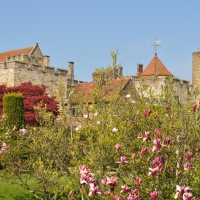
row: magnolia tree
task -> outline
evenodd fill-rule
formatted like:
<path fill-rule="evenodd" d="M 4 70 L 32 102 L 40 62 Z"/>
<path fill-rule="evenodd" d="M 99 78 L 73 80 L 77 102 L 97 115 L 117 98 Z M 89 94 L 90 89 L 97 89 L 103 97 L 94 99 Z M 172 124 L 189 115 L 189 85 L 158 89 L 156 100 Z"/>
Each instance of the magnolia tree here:
<path fill-rule="evenodd" d="M 181 105 L 177 100 L 174 93 L 168 90 L 171 88 L 168 85 L 160 98 L 160 103 L 155 105 L 144 102 L 134 102 L 131 95 L 113 97 L 109 100 L 109 104 L 102 102 L 89 106 L 89 108 L 84 109 L 82 125 L 76 128 L 74 132 L 72 143 L 74 155 L 74 165 L 78 165 L 75 172 L 80 179 L 80 192 L 83 199 L 113 199 L 117 200 L 122 199 L 171 199 L 175 198 L 180 199 L 197 199 L 200 194 L 200 162 L 199 151 L 200 153 L 199 126 L 199 105 L 193 102 L 193 94 L 187 103 Z"/>
<path fill-rule="evenodd" d="M 200 112 L 199 103 L 194 102 L 195 93 L 190 95 L 187 101 L 183 104 L 177 101 L 176 95 L 169 84 L 165 87 L 162 94 L 158 97 L 159 101 L 156 105 L 147 100 L 135 101 L 135 91 L 131 91 L 127 94 L 120 90 L 105 101 L 102 95 L 102 89 L 101 85 L 93 91 L 90 104 L 82 102 L 77 105 L 74 117 L 66 114 L 66 108 L 62 108 L 61 116 L 56 121 L 52 121 L 51 113 L 46 113 L 45 109 L 39 107 L 37 112 L 44 119 L 41 127 L 23 129 L 19 130 L 3 130 L 1 135 L 2 149 L 0 153 L 1 162 L 4 167 L 6 177 L 11 176 L 16 178 L 18 183 L 31 192 L 39 199 L 88 199 L 141 200 L 172 199 L 197 200 L 200 195 L 200 147 L 199 132 Z M 27 181 L 31 178 L 38 183 L 36 188 L 31 188 Z M 116 66 L 116 57 L 114 56 L 115 62 Z"/>

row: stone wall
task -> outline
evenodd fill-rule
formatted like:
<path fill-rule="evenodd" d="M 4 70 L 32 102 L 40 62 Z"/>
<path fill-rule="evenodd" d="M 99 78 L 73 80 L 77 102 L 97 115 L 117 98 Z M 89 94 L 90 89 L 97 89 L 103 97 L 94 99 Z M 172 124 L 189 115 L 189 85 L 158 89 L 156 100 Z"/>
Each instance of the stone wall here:
<path fill-rule="evenodd" d="M 58 87 L 60 82 L 63 82 L 66 87 L 70 85 L 70 86 L 74 86 L 75 82 L 74 81 L 74 63 L 69 61 L 68 66 L 68 70 L 64 69 L 58 69 L 60 68 L 55 69 L 54 67 L 41 65 L 37 65 L 37 63 L 32 61 L 30 65 L 30 62 L 24 62 L 28 57 L 26 56 L 22 59 L 22 56 L 17 57 L 19 58 L 10 58 L 6 65 L 4 64 L 0 64 L 0 84 L 6 84 L 8 87 L 13 86 L 17 86 L 24 82 L 32 82 L 32 84 L 42 85 L 43 84 L 47 86 L 47 90 L 46 91 L 52 95 L 56 95 L 58 92 Z M 21 62 L 21 60 L 23 60 L 23 62 Z"/>
<path fill-rule="evenodd" d="M 137 89 L 140 96 L 147 97 L 149 96 L 149 89 L 151 89 L 153 95 L 157 96 L 161 94 L 163 90 L 163 89 L 167 84 L 171 84 L 173 89 L 176 93 L 177 98 L 179 98 L 180 102 L 184 102 L 187 97 L 188 97 L 189 93 L 189 91 L 193 89 L 193 86 L 189 85 L 188 81 L 177 79 L 170 77 L 162 76 L 159 76 L 155 77 L 151 77 L 143 79 L 144 78 L 132 77 L 132 78 L 135 84 L 136 89 Z M 146 85 L 146 91 L 145 89 L 141 91 L 140 88 L 143 86 L 141 85 Z"/>
<path fill-rule="evenodd" d="M 194 86 L 195 87 L 199 86 L 200 88 L 200 51 L 198 52 L 194 52 L 192 55 L 192 83 Z"/>

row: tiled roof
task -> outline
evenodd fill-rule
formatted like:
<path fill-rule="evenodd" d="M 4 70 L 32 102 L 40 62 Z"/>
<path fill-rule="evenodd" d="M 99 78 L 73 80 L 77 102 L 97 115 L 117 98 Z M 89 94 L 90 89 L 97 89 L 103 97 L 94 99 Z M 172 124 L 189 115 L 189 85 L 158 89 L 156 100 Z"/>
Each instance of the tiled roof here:
<path fill-rule="evenodd" d="M 26 48 L 20 49 L 7 51 L 5 52 L 0 53 L 0 62 L 5 62 L 7 57 L 12 56 L 23 55 L 21 54 L 29 55 L 34 47 L 28 47 Z"/>
<path fill-rule="evenodd" d="M 109 101 L 109 98 L 112 97 L 117 94 L 120 90 L 120 89 L 125 90 L 126 88 L 130 90 L 136 88 L 130 84 L 132 81 L 130 78 L 125 78 L 123 79 L 115 79 L 106 81 L 103 87 L 103 92 L 102 97 L 103 95 L 104 100 Z M 81 101 L 82 102 L 91 102 L 92 100 L 92 93 L 95 88 L 95 83 L 93 82 L 89 82 L 91 83 L 79 83 L 77 84 L 73 93 L 70 97 L 71 101 L 71 102 L 75 102 L 77 103 Z M 127 85 L 129 85 L 129 84 L 132 86 L 128 88 Z M 138 95 L 136 95 L 137 97 L 135 98 L 138 98 Z M 136 90 L 135 91 L 136 93 Z"/>
<path fill-rule="evenodd" d="M 172 76 L 172 75 L 167 69 L 157 56 L 155 56 L 151 61 L 144 71 L 141 73 L 140 77 L 145 76 L 156 76 L 154 75 L 161 76 Z"/>

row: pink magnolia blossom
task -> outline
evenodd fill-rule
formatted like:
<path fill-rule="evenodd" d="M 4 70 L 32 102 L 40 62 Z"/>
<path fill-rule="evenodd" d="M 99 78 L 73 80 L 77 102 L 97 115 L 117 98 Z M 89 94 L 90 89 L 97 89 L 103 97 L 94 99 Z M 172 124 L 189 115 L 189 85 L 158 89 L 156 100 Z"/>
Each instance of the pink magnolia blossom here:
<path fill-rule="evenodd" d="M 130 189 L 127 184 L 123 185 L 120 187 L 122 188 L 121 192 L 125 193 L 126 192 Z"/>
<path fill-rule="evenodd" d="M 143 141 L 151 141 L 150 134 L 150 132 L 145 132 L 145 138 L 144 136 Z"/>
<path fill-rule="evenodd" d="M 166 106 L 166 110 L 169 110 L 170 106 L 169 104 L 167 105 Z"/>
<path fill-rule="evenodd" d="M 14 126 L 13 129 L 13 131 L 17 130 L 16 126 Z"/>
<path fill-rule="evenodd" d="M 113 199 L 114 200 L 121 200 L 121 197 L 120 197 L 116 195 L 115 195 Z"/>
<path fill-rule="evenodd" d="M 74 192 L 75 191 L 71 190 L 68 195 L 69 198 L 72 197 L 72 196 Z"/>
<path fill-rule="evenodd" d="M 190 163 L 186 162 L 184 165 L 184 170 L 189 170 L 190 168 Z"/>
<path fill-rule="evenodd" d="M 148 113 L 148 110 L 145 110 L 143 111 L 144 117 L 147 117 Z"/>
<path fill-rule="evenodd" d="M 0 157 L 3 153 L 4 152 L 0 150 Z"/>
<path fill-rule="evenodd" d="M 141 178 L 137 177 L 136 178 L 136 184 L 139 188 L 141 186 L 142 180 Z"/>
<path fill-rule="evenodd" d="M 24 129 L 20 129 L 20 133 L 23 135 L 25 135 L 27 132 L 27 130 L 23 128 Z"/>
<path fill-rule="evenodd" d="M 138 190 L 136 189 L 132 190 L 131 189 L 131 194 L 134 195 L 136 195 L 137 197 L 138 193 Z"/>
<path fill-rule="evenodd" d="M 80 174 L 89 174 L 90 172 L 89 167 L 85 165 L 80 165 L 79 168 Z"/>
<path fill-rule="evenodd" d="M 143 148 L 141 151 L 141 155 L 145 155 L 148 149 L 149 148 Z"/>
<path fill-rule="evenodd" d="M 127 157 L 125 156 L 121 156 L 120 161 L 116 162 L 119 163 L 121 163 L 123 166 L 125 163 L 129 163 L 125 160 L 127 160 Z"/>
<path fill-rule="evenodd" d="M 141 133 L 138 133 L 137 139 L 138 137 L 138 139 L 142 138 Z"/>
<path fill-rule="evenodd" d="M 137 156 L 137 154 L 135 153 L 132 154 L 132 159 L 134 160 Z"/>
<path fill-rule="evenodd" d="M 186 152 L 184 156 L 186 158 L 189 160 L 191 160 L 193 154 L 191 153 L 193 152 Z"/>
<path fill-rule="evenodd" d="M 195 112 L 197 108 L 197 104 L 194 104 L 193 107 L 193 112 Z"/>
<path fill-rule="evenodd" d="M 161 132 L 159 131 L 161 130 L 155 129 L 154 131 L 156 135 L 160 138 L 162 137 L 163 133 Z"/>
<path fill-rule="evenodd" d="M 110 185 L 110 189 L 112 192 L 117 185 L 117 183 L 118 179 L 114 177 L 109 177 L 111 178 L 107 177 L 108 185 Z"/>
<path fill-rule="evenodd" d="M 151 199 L 152 200 L 156 200 L 156 199 L 158 195 L 158 191 L 154 191 L 150 193 Z"/>
<path fill-rule="evenodd" d="M 100 189 L 99 187 L 93 184 L 90 184 L 89 195 L 88 193 L 89 196 L 94 195 L 92 196 L 99 194 L 101 194 Z"/>
<path fill-rule="evenodd" d="M 169 145 L 171 144 L 171 138 L 165 138 L 164 140 L 164 144 L 168 146 Z"/>
<path fill-rule="evenodd" d="M 174 198 L 176 199 L 183 196 L 185 194 L 183 193 L 187 193 L 193 190 L 189 187 L 182 186 L 176 185 L 176 193 Z"/>
<path fill-rule="evenodd" d="M 7 148 L 8 148 L 6 143 L 4 143 L 2 144 L 3 150 L 7 150 Z"/>
<path fill-rule="evenodd" d="M 183 194 L 183 200 L 191 200 L 193 196 L 192 193 L 189 193 L 187 192 Z"/>
<path fill-rule="evenodd" d="M 155 120 L 158 116 L 158 114 L 155 114 L 154 117 Z"/>
<path fill-rule="evenodd" d="M 150 175 L 155 176 L 160 170 L 158 165 L 156 168 L 149 168 L 149 172 L 148 175 Z"/>
<path fill-rule="evenodd" d="M 121 151 L 120 150 L 120 144 L 116 144 L 115 147 L 117 152 Z"/>
<path fill-rule="evenodd" d="M 106 186 L 107 184 L 107 179 L 102 179 L 101 182 L 103 186 Z"/>
<path fill-rule="evenodd" d="M 158 150 L 162 147 L 162 143 L 160 139 L 157 139 L 159 140 L 154 139 L 153 144 L 154 145 L 152 149 L 152 152 L 156 152 Z"/>

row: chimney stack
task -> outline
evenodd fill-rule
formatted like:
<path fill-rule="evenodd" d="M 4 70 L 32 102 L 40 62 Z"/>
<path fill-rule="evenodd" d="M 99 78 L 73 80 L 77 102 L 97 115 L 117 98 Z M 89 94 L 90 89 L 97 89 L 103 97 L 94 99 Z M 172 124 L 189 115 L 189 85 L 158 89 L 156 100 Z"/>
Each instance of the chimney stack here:
<path fill-rule="evenodd" d="M 137 66 L 137 77 L 139 77 L 143 71 L 143 64 L 138 63 Z"/>
<path fill-rule="evenodd" d="M 121 65 L 119 68 L 119 77 L 120 79 L 123 75 L 123 67 Z"/>

